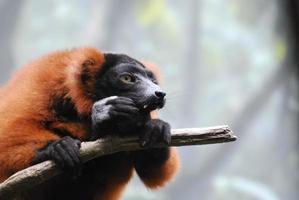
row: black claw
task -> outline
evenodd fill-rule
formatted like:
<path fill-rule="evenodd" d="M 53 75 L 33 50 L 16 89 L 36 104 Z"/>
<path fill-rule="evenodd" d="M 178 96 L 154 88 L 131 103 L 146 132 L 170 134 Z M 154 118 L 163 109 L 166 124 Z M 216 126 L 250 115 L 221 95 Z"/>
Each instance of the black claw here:
<path fill-rule="evenodd" d="M 160 132 L 160 131 L 161 130 L 159 126 L 158 128 L 154 129 L 152 133 L 151 141 L 150 142 L 150 146 L 154 146 L 158 141 L 159 143 L 159 141 L 163 135 L 160 134 L 164 132 Z"/>
<path fill-rule="evenodd" d="M 141 147 L 146 147 L 147 142 L 145 141 L 141 141 L 140 144 Z"/>
<path fill-rule="evenodd" d="M 154 119 L 155 120 L 151 120 L 146 124 L 144 133 L 141 137 L 140 142 L 141 147 L 153 146 L 158 143 L 161 142 L 165 143 L 166 145 L 170 144 L 171 140 L 170 125 L 162 120 Z"/>
<path fill-rule="evenodd" d="M 145 127 L 145 131 L 143 135 L 141 135 L 140 139 L 141 143 L 141 147 L 148 147 L 150 144 L 152 133 L 152 131 L 149 123 L 147 123 Z"/>
<path fill-rule="evenodd" d="M 170 127 L 167 123 L 163 128 L 163 142 L 168 145 L 170 144 L 171 140 L 171 132 Z"/>

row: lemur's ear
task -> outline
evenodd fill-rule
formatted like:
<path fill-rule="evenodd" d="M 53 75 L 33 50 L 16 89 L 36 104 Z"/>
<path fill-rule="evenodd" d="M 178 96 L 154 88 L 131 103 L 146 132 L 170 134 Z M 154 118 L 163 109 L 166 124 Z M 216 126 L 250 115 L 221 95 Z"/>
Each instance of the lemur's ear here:
<path fill-rule="evenodd" d="M 101 52 L 93 48 L 83 48 L 75 50 L 70 56 L 70 61 L 69 66 L 66 73 L 67 75 L 66 84 L 70 91 L 68 95 L 71 97 L 77 107 L 78 113 L 89 113 L 93 102 L 92 100 L 92 96 L 94 93 L 94 89 L 96 78 L 96 74 L 102 69 L 105 62 L 104 54 Z"/>
<path fill-rule="evenodd" d="M 83 86 L 86 91 L 88 91 L 88 93 L 92 93 L 95 82 L 96 76 L 97 71 L 98 73 L 99 68 L 98 63 L 92 58 L 87 58 L 86 61 L 85 59 L 81 65 L 81 68 L 80 79 Z"/>
<path fill-rule="evenodd" d="M 156 64 L 148 61 L 141 61 L 141 62 L 146 68 L 148 70 L 153 73 L 154 77 L 157 79 L 158 83 L 160 83 L 162 79 L 161 73 L 160 70 Z"/>

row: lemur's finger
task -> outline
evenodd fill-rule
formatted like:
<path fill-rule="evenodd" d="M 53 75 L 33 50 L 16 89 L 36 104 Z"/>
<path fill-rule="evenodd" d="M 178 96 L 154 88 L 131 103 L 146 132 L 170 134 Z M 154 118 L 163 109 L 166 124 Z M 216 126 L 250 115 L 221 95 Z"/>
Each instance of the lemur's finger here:
<path fill-rule="evenodd" d="M 132 99 L 125 97 L 116 97 L 118 98 L 111 99 L 106 102 L 106 104 L 116 105 L 117 104 L 122 104 L 131 105 L 135 105 L 134 101 Z"/>
<path fill-rule="evenodd" d="M 151 132 L 151 137 L 149 142 L 149 146 L 152 146 L 156 143 L 161 139 L 163 133 L 161 129 L 159 128 L 161 127 L 155 127 Z"/>
<path fill-rule="evenodd" d="M 139 109 L 134 106 L 124 105 L 114 105 L 114 108 L 113 106 L 112 110 L 121 112 L 125 112 L 134 114 L 138 114 L 139 113 Z"/>
<path fill-rule="evenodd" d="M 72 161 L 73 165 L 67 166 L 70 167 L 71 175 L 72 173 L 73 178 L 78 178 L 76 177 L 80 176 L 82 169 L 82 162 L 80 158 L 80 155 L 79 148 L 76 143 L 76 140 L 75 140 L 71 138 L 64 140 L 63 141 L 62 139 L 61 144 L 65 151 L 69 156 L 70 160 Z"/>
<path fill-rule="evenodd" d="M 63 140 L 61 143 L 63 147 L 68 153 L 75 165 L 80 165 L 81 163 L 79 151 L 79 148 L 75 146 L 75 143 L 73 143 L 73 144 L 67 141 L 68 140 Z"/>
<path fill-rule="evenodd" d="M 58 150 L 53 148 L 53 150 L 51 150 L 51 157 L 50 157 L 59 167 L 63 168 L 65 167 L 64 162 L 64 161 L 63 157 L 62 157 L 60 152 L 56 151 Z"/>
<path fill-rule="evenodd" d="M 146 131 L 145 132 L 140 138 L 140 139 L 139 143 L 140 141 L 140 146 L 143 147 L 147 147 L 149 144 L 151 139 L 152 133 L 151 135 L 151 130 L 149 129 Z"/>
<path fill-rule="evenodd" d="M 121 112 L 112 110 L 110 113 L 111 116 L 121 118 L 131 118 L 132 116 L 133 115 L 126 112 Z"/>
<path fill-rule="evenodd" d="M 57 159 L 59 166 L 60 164 L 62 168 L 70 168 L 74 166 L 74 164 L 68 153 L 67 153 L 60 143 L 57 143 L 54 148 L 55 153 L 58 155 L 58 161 Z"/>
<path fill-rule="evenodd" d="M 75 179 L 81 174 L 81 162 L 77 155 L 72 150 L 68 143 L 65 147 L 63 144 L 65 142 L 64 140 L 62 141 L 56 145 L 55 149 L 60 156 L 62 160 L 60 161 L 61 163 L 61 167 L 68 170 L 74 180 Z"/>
<path fill-rule="evenodd" d="M 93 109 L 91 109 L 96 111 L 98 110 L 102 110 L 103 108 L 107 103 L 108 102 L 110 101 L 119 98 L 116 96 L 113 96 L 109 97 L 102 99 L 98 101 L 93 105 Z"/>
<path fill-rule="evenodd" d="M 171 129 L 169 125 L 170 124 L 165 124 L 163 127 L 163 142 L 168 145 L 171 143 Z"/>
<path fill-rule="evenodd" d="M 79 146 L 79 150 L 81 146 L 81 141 L 76 139 L 75 142 L 75 146 L 76 144 L 78 148 Z"/>

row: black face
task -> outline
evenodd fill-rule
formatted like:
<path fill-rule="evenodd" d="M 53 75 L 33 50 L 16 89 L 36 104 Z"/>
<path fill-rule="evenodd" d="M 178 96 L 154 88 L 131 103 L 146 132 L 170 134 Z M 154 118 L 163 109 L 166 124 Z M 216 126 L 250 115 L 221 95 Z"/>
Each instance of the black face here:
<path fill-rule="evenodd" d="M 157 82 L 153 74 L 149 71 L 145 69 L 144 65 L 137 61 L 125 55 L 117 54 L 105 54 L 105 63 L 101 72 L 97 77 L 96 90 L 96 95 L 98 99 L 104 98 L 110 96 L 122 96 L 130 98 L 134 101 L 141 110 L 148 111 L 154 110 L 158 108 L 162 108 L 165 103 L 165 97 L 166 93 L 162 91 L 160 87 L 157 84 Z"/>

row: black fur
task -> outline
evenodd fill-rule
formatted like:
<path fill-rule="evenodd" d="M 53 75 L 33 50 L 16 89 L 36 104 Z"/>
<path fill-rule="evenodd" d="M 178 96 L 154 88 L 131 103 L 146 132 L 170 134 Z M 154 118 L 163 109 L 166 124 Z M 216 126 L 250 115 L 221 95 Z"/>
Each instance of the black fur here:
<path fill-rule="evenodd" d="M 130 168 L 133 164 L 133 156 L 123 152 L 115 153 L 116 154 L 100 157 L 88 162 L 83 165 L 81 171 L 81 175 L 75 178 L 69 173 L 64 173 L 60 175 L 55 177 L 50 180 L 39 185 L 30 190 L 23 193 L 25 200 L 65 200 L 69 199 L 74 200 L 95 200 L 95 196 L 101 195 L 105 190 L 109 181 L 110 177 L 119 176 L 123 176 L 123 174 L 130 174 Z"/>
<path fill-rule="evenodd" d="M 57 141 L 51 142 L 46 146 L 38 151 L 33 163 L 37 163 L 50 159 L 52 160 L 62 168 L 65 169 L 70 170 L 74 173 L 78 173 L 79 170 L 80 172 L 81 164 L 81 160 L 79 155 L 79 151 L 81 144 L 79 140 L 71 138 L 70 136 L 66 136 Z"/>
<path fill-rule="evenodd" d="M 81 74 L 81 81 L 83 85 L 86 85 L 87 81 L 91 79 L 91 74 L 90 76 L 89 71 L 87 67 L 84 67 Z"/>
<path fill-rule="evenodd" d="M 52 98 L 52 102 L 50 104 L 50 108 L 49 108 L 54 114 L 54 115 L 57 119 L 58 120 L 63 121 L 78 122 L 80 119 L 74 104 L 72 100 L 68 97 L 55 96 Z"/>
<path fill-rule="evenodd" d="M 152 146 L 156 143 L 160 141 L 164 142 L 166 144 L 170 144 L 171 140 L 171 138 L 170 125 L 166 122 L 163 121 L 159 119 L 151 119 L 145 123 L 143 130 L 143 135 L 141 135 L 140 139 L 140 143 L 142 147 L 148 147 Z"/>
<path fill-rule="evenodd" d="M 145 122 L 150 118 L 149 114 L 144 114 L 140 112 L 139 107 L 138 109 L 132 99 L 125 97 L 118 97 L 114 99 L 109 100 L 103 105 L 99 105 L 95 104 L 92 113 L 92 117 L 94 121 L 93 132 L 93 138 L 95 139 L 100 137 L 104 137 L 109 135 L 127 136 L 139 132 L 143 129 Z M 102 122 L 97 122 L 98 115 L 102 115 L 101 110 L 103 106 L 110 106 L 109 110 L 107 114 L 109 116 L 109 120 L 105 120 Z"/>
<path fill-rule="evenodd" d="M 90 59 L 86 60 L 82 65 L 82 69 L 83 67 L 81 74 L 81 81 L 83 85 L 87 85 L 85 84 L 92 78 L 88 69 L 89 66 L 94 65 L 95 65 L 95 61 L 93 59 Z"/>
<path fill-rule="evenodd" d="M 94 101 L 99 101 L 105 98 L 116 95 L 118 98 L 106 102 L 104 106 L 110 105 L 109 116 L 109 120 L 97 122 L 91 126 L 94 134 L 91 139 L 95 139 L 112 134 L 120 136 L 126 136 L 132 134 L 137 134 L 140 138 L 140 146 L 147 147 L 154 145 L 158 142 L 170 143 L 170 128 L 169 124 L 161 120 L 154 120 L 150 119 L 150 111 L 164 106 L 165 99 L 160 97 L 155 96 L 155 89 L 149 94 L 145 93 L 148 85 L 154 88 L 160 89 L 156 84 L 156 80 L 152 73 L 147 71 L 141 63 L 125 55 L 119 54 L 105 54 L 105 62 L 103 68 L 97 73 L 94 94 Z M 96 196 L 100 196 L 105 191 L 108 181 L 113 177 L 122 177 L 129 176 L 133 166 L 140 176 L 146 174 L 148 169 L 162 165 L 169 157 L 169 148 L 147 149 L 136 152 L 123 152 L 97 158 L 86 163 L 82 167 L 78 156 L 80 144 L 78 140 L 68 137 L 64 137 L 58 141 L 50 143 L 44 148 L 38 151 L 34 164 L 49 159 L 54 160 L 62 169 L 66 169 L 67 173 L 60 175 L 25 193 L 24 192 L 25 200 L 63 200 L 67 199 L 76 200 L 94 200 Z M 73 122 L 80 121 L 85 119 L 90 123 L 90 117 L 85 117 L 79 116 L 72 101 L 68 98 L 54 97 L 50 107 L 58 121 Z M 128 73 L 137 77 L 139 82 L 132 84 L 124 84 L 119 79 L 119 74 Z M 81 78 L 82 84 L 86 83 L 90 78 L 87 70 L 82 73 Z M 93 116 L 96 118 L 100 114 L 101 108 L 93 107 Z M 68 135 L 62 130 L 51 130 L 61 135 Z M 78 175 L 78 171 L 82 172 L 75 180 L 71 175 Z M 50 127 L 50 122 L 46 122 L 44 125 Z M 145 105 L 149 105 L 147 109 L 142 108 Z"/>
<path fill-rule="evenodd" d="M 70 133 L 66 130 L 59 129 L 57 128 L 53 128 L 52 125 L 53 122 L 51 121 L 42 121 L 41 123 L 44 128 L 51 131 L 55 134 L 60 137 L 70 136 L 72 134 Z"/>
<path fill-rule="evenodd" d="M 109 69 L 117 65 L 126 63 L 127 64 L 137 65 L 144 68 L 146 67 L 140 62 L 135 59 L 132 58 L 124 54 L 118 54 L 110 53 L 106 53 L 105 55 L 104 53 L 105 62 L 102 69 L 100 73 L 104 73 Z"/>
<path fill-rule="evenodd" d="M 146 173 L 147 169 L 156 168 L 157 168 L 163 164 L 169 157 L 169 148 L 154 148 L 152 149 L 145 150 L 143 151 L 139 151 L 135 153 L 134 162 L 137 173 L 142 174 Z"/>

